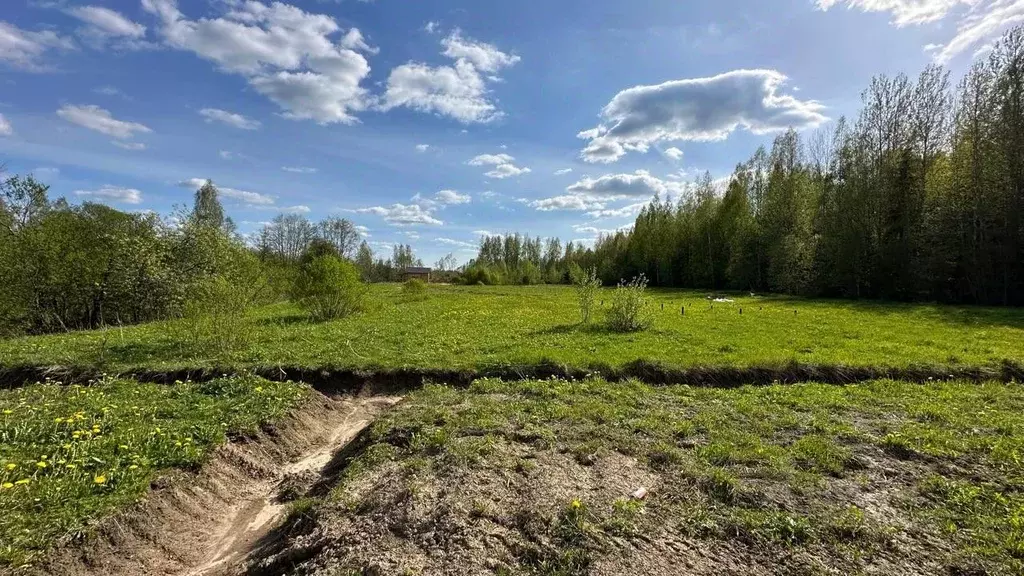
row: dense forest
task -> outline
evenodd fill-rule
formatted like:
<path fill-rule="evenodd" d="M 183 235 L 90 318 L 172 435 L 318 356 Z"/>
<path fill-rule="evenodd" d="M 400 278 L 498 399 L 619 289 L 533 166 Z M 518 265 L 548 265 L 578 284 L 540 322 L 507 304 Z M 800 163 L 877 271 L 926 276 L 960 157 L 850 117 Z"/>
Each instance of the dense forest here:
<path fill-rule="evenodd" d="M 644 273 L 653 285 L 781 292 L 794 294 L 1015 305 L 1024 302 L 1024 28 L 1009 31 L 987 57 L 975 62 L 954 90 L 947 70 L 929 65 L 915 81 L 903 75 L 875 77 L 862 95 L 863 107 L 854 122 L 844 118 L 805 139 L 792 131 L 777 136 L 770 150 L 759 148 L 748 161 L 738 165 L 722 192 L 706 173 L 674 202 L 656 198 L 638 216 L 631 230 L 600 237 L 592 249 L 570 244 L 562 252 L 559 241 L 519 237 L 484 238 L 472 277 L 484 282 L 566 281 L 573 266 L 595 267 L 606 284 Z"/>

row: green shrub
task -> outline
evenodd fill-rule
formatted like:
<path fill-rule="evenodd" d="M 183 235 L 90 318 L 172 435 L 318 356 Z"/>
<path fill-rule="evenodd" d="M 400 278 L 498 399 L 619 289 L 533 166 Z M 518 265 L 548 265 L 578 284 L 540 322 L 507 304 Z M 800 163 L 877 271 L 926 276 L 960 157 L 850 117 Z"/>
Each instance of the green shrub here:
<path fill-rule="evenodd" d="M 177 332 L 175 340 L 183 343 L 188 353 L 205 355 L 213 358 L 228 360 L 236 358 L 250 347 L 252 330 L 248 326 L 247 312 L 254 303 L 252 293 L 223 275 L 217 275 L 204 278 L 194 283 L 189 290 L 182 308 L 182 320 L 172 325 L 171 332 Z"/>
<path fill-rule="evenodd" d="M 585 271 L 582 271 L 576 274 L 574 281 L 582 324 L 589 323 L 596 295 L 601 285 L 601 281 L 597 277 L 596 268 L 591 268 Z"/>
<path fill-rule="evenodd" d="M 315 257 L 304 264 L 297 275 L 292 294 L 293 300 L 306 310 L 314 320 L 325 321 L 344 317 L 363 309 L 365 300 L 366 288 L 361 281 L 359 272 L 353 264 L 330 255 Z"/>
<path fill-rule="evenodd" d="M 402 290 L 405 295 L 421 295 L 425 293 L 427 288 L 426 283 L 419 279 L 414 278 L 406 281 L 403 284 Z"/>
<path fill-rule="evenodd" d="M 647 329 L 653 321 L 652 313 L 649 307 L 649 303 L 645 296 L 645 292 L 648 282 L 647 278 L 642 274 L 627 282 L 621 281 L 612 296 L 611 305 L 607 318 L 608 325 L 611 330 L 618 332 L 637 332 Z"/>

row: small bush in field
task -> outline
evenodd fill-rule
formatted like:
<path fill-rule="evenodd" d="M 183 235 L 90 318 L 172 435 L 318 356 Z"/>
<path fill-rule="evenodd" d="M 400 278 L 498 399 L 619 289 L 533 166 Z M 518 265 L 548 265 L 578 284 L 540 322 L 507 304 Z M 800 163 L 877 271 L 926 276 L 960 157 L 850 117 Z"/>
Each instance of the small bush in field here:
<path fill-rule="evenodd" d="M 574 279 L 574 283 L 576 291 L 580 314 L 582 323 L 586 324 L 589 323 L 596 295 L 601 285 L 601 281 L 597 277 L 596 268 L 591 268 L 587 270 L 579 272 Z"/>
<path fill-rule="evenodd" d="M 611 330 L 619 332 L 636 332 L 648 329 L 653 319 L 649 304 L 645 296 L 645 292 L 648 281 L 642 273 L 628 282 L 621 281 L 613 294 L 607 318 L 608 325 Z"/>
<path fill-rule="evenodd" d="M 308 312 L 314 320 L 323 321 L 341 318 L 362 310 L 367 289 L 361 281 L 359 272 L 353 263 L 328 255 L 313 258 L 303 264 L 296 278 L 292 296 L 295 301 Z"/>
<path fill-rule="evenodd" d="M 248 324 L 247 311 L 253 304 L 252 294 L 228 278 L 219 275 L 208 277 L 194 284 L 189 291 L 189 296 L 183 307 L 181 322 L 175 324 L 171 330 L 177 332 L 177 339 L 188 347 L 190 351 L 228 360 L 235 358 L 251 345 L 251 331 Z"/>
<path fill-rule="evenodd" d="M 414 278 L 406 281 L 403 284 L 402 290 L 404 294 L 414 296 L 425 294 L 427 288 L 426 283 L 419 279 Z"/>

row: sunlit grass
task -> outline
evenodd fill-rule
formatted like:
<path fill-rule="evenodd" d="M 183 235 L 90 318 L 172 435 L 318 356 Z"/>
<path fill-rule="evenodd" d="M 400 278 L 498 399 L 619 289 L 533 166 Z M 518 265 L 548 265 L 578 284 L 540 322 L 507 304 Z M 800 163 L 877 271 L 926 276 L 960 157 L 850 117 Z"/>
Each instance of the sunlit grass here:
<path fill-rule="evenodd" d="M 371 290 L 368 311 L 340 320 L 318 324 L 307 320 L 298 308 L 284 302 L 257 310 L 251 315 L 246 347 L 224 357 L 174 339 L 181 331 L 166 323 L 0 341 L 0 365 L 100 365 L 111 369 L 257 365 L 286 365 L 335 368 L 478 368 L 554 362 L 577 368 L 596 366 L 618 367 L 636 360 L 658 361 L 669 367 L 773 365 L 792 362 L 855 366 L 904 367 L 910 365 L 955 366 L 995 366 L 1005 360 L 1024 364 L 1024 309 L 794 299 L 785 297 L 733 297 L 733 303 L 710 303 L 702 292 L 651 290 L 654 318 L 651 329 L 630 335 L 608 332 L 601 324 L 610 302 L 610 289 L 600 291 L 593 324 L 580 327 L 574 293 L 570 287 L 465 287 L 432 285 L 414 299 L 407 296 L 399 285 L 374 285 Z"/>
<path fill-rule="evenodd" d="M 279 417 L 296 404 L 306 389 L 293 383 L 277 383 L 250 377 L 230 377 L 203 383 L 183 382 L 168 386 L 110 378 L 85 386 L 42 383 L 0 392 L 0 565 L 19 566 L 54 543 L 57 538 L 82 532 L 90 520 L 96 519 L 143 496 L 156 472 L 172 468 L 196 469 L 212 448 L 224 441 L 228 433 L 254 432 L 260 424 Z"/>

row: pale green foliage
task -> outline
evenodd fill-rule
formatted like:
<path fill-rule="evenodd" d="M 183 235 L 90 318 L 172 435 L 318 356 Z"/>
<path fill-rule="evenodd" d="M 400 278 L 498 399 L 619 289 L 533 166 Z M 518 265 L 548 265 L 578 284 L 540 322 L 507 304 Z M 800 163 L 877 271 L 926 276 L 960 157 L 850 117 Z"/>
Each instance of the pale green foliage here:
<path fill-rule="evenodd" d="M 321 321 L 342 318 L 361 310 L 364 305 L 366 286 L 361 282 L 359 272 L 352 263 L 331 256 L 320 256 L 303 265 L 297 276 L 293 292 L 293 299 L 308 312 L 314 320 Z"/>
<path fill-rule="evenodd" d="M 642 274 L 627 282 L 621 281 L 613 294 L 607 320 L 609 328 L 618 332 L 637 332 L 647 329 L 653 321 L 653 316 L 645 292 L 648 282 L 647 278 Z"/>
<path fill-rule="evenodd" d="M 579 272 L 574 279 L 574 282 L 580 314 L 581 322 L 585 324 L 589 323 L 596 295 L 601 286 L 601 282 L 597 275 L 595 267 L 587 270 Z"/>

